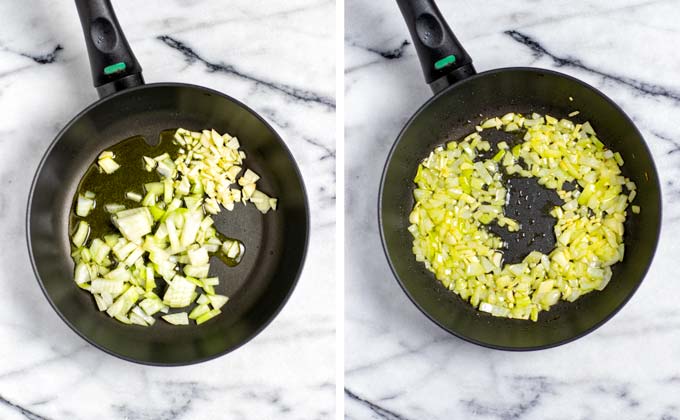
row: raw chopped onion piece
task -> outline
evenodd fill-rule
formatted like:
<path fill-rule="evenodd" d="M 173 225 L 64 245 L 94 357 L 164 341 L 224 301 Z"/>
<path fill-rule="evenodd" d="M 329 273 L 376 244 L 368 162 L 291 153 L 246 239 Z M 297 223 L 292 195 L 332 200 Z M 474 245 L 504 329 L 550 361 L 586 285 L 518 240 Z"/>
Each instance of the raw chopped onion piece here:
<path fill-rule="evenodd" d="M 227 296 L 219 295 L 208 295 L 207 297 L 210 303 L 215 309 L 219 309 L 227 303 L 229 299 Z"/>
<path fill-rule="evenodd" d="M 76 266 L 75 270 L 74 281 L 79 285 L 85 284 L 91 280 L 90 272 L 88 266 L 83 262 L 79 262 Z"/>
<path fill-rule="evenodd" d="M 143 156 L 143 160 L 145 167 L 146 172 L 151 172 L 157 165 L 157 161 L 152 158 L 145 156 Z"/>
<path fill-rule="evenodd" d="M 199 325 L 207 321 L 220 314 L 222 310 L 218 309 L 212 309 L 206 313 L 196 318 L 196 322 L 198 326 Z"/>
<path fill-rule="evenodd" d="M 115 213 L 122 210 L 125 210 L 125 205 L 116 203 L 109 203 L 104 206 L 105 210 L 109 213 Z"/>
<path fill-rule="evenodd" d="M 156 319 L 146 313 L 140 306 L 136 306 L 132 308 L 130 315 L 130 320 L 134 323 L 133 317 L 139 320 L 139 325 L 146 326 L 155 324 Z"/>
<path fill-rule="evenodd" d="M 415 176 L 414 205 L 409 217 L 415 258 L 424 264 L 442 284 L 482 311 L 497 316 L 537 320 L 539 312 L 548 310 L 560 300 L 574 301 L 590 291 L 603 289 L 612 278 L 611 266 L 623 259 L 625 247 L 623 243 L 624 225 L 628 203 L 635 199 L 636 185 L 620 173 L 623 160 L 620 154 L 606 149 L 589 123 L 577 124 L 569 120 L 533 114 L 529 118 L 516 113 L 509 113 L 500 118 L 491 118 L 481 123 L 474 132 L 461 141 L 436 148 L 420 165 Z M 502 264 L 502 250 L 505 244 L 484 226 L 493 223 L 511 231 L 522 230 L 518 223 L 504 215 L 507 193 L 502 172 L 516 176 L 537 178 L 539 184 L 556 191 L 565 203 L 549 211 L 556 220 L 555 228 L 556 246 L 548 255 L 535 251 L 528 254 L 520 264 Z M 489 145 L 482 137 L 485 129 L 518 131 L 523 141 L 511 148 L 504 142 L 499 143 L 489 159 L 481 159 L 479 153 L 489 151 Z M 565 183 L 578 186 L 573 192 L 564 190 Z M 639 205 L 630 207 L 633 213 L 639 212 Z"/>
<path fill-rule="evenodd" d="M 180 275 L 175 275 L 164 295 L 163 300 L 164 304 L 172 308 L 179 308 L 187 306 L 191 304 L 194 291 L 195 291 L 196 285 Z"/>
<path fill-rule="evenodd" d="M 87 217 L 91 211 L 95 206 L 94 194 L 90 193 L 91 197 L 88 197 L 87 193 L 78 196 L 76 207 L 76 215 L 83 217 Z"/>
<path fill-rule="evenodd" d="M 95 238 L 92 242 L 89 249 L 91 255 L 94 262 L 100 265 L 104 264 L 111 250 L 111 247 L 99 238 Z"/>
<path fill-rule="evenodd" d="M 208 251 L 204 248 L 200 248 L 187 251 L 188 258 L 191 265 L 197 265 L 208 264 L 209 258 Z"/>
<path fill-rule="evenodd" d="M 108 306 L 104 299 L 101 295 L 94 293 L 96 294 L 93 294 L 96 304 L 100 312 L 101 311 L 106 311 L 109 305 Z"/>
<path fill-rule="evenodd" d="M 90 231 L 89 224 L 85 221 L 80 221 L 77 226 L 76 231 L 72 237 L 73 244 L 77 247 L 82 247 L 85 242 L 89 234 L 89 229 Z"/>
<path fill-rule="evenodd" d="M 99 155 L 98 160 L 98 164 L 101 170 L 108 174 L 111 174 L 120 168 L 120 165 L 117 164 L 114 159 L 115 157 L 113 153 L 109 151 L 104 151 Z"/>
<path fill-rule="evenodd" d="M 108 294 L 112 296 L 117 296 L 123 292 L 125 288 L 125 284 L 124 281 L 120 281 L 114 280 L 97 278 L 92 281 L 90 288 L 90 292 L 94 294 L 98 294 L 103 295 L 104 293 Z"/>
<path fill-rule="evenodd" d="M 217 277 L 210 277 L 203 279 L 203 284 L 209 286 L 215 286 L 219 284 L 219 278 Z"/>
<path fill-rule="evenodd" d="M 175 178 L 176 172 L 175 163 L 168 157 L 157 163 L 156 169 L 161 176 L 165 178 Z"/>
<path fill-rule="evenodd" d="M 142 199 L 142 195 L 138 193 L 132 192 L 127 192 L 126 194 L 126 198 L 139 203 Z"/>
<path fill-rule="evenodd" d="M 209 268 L 209 264 L 200 265 L 196 265 L 186 264 L 183 269 L 184 274 L 191 277 L 200 278 L 204 278 L 208 276 Z"/>
<path fill-rule="evenodd" d="M 165 315 L 161 317 L 167 322 L 173 325 L 188 325 L 189 323 L 189 319 L 186 312 L 178 312 L 180 313 L 176 313 Z"/>
<path fill-rule="evenodd" d="M 139 293 L 135 287 L 128 287 L 128 289 L 116 299 L 112 305 L 106 311 L 109 316 L 114 317 L 118 317 L 125 316 L 129 312 L 132 307 L 137 301 L 139 297 Z"/>
<path fill-rule="evenodd" d="M 235 259 L 239 256 L 241 252 L 241 248 L 240 244 L 236 241 L 226 240 L 228 241 L 223 242 L 222 247 L 222 251 L 227 257 L 231 259 Z"/>
<path fill-rule="evenodd" d="M 189 314 L 189 318 L 195 320 L 201 316 L 211 311 L 209 304 L 200 304 L 194 308 Z"/>
<path fill-rule="evenodd" d="M 151 316 L 162 310 L 165 305 L 162 302 L 158 297 L 147 297 L 138 305 L 144 310 L 147 315 Z"/>
<path fill-rule="evenodd" d="M 151 232 L 153 223 L 153 219 L 147 207 L 140 207 L 131 209 L 119 211 L 112 216 L 112 221 L 124 237 L 130 241 L 136 242 L 140 241 L 143 236 Z"/>

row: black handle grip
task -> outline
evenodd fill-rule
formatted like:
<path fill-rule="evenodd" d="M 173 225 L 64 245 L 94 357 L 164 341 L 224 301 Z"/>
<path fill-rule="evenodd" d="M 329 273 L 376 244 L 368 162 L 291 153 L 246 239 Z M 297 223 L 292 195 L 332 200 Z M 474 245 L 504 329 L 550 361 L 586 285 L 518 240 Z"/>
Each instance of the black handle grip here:
<path fill-rule="evenodd" d="M 459 81 L 476 74 L 471 58 L 459 42 L 446 22 L 433 0 L 396 0 L 407 25 L 419 58 L 426 81 L 430 86 L 434 94 Z"/>
<path fill-rule="evenodd" d="M 100 98 L 124 89 L 144 84 L 141 67 L 134 55 L 123 33 L 112 7 L 110 0 L 75 0 L 83 31 L 89 57 L 93 81 Z"/>

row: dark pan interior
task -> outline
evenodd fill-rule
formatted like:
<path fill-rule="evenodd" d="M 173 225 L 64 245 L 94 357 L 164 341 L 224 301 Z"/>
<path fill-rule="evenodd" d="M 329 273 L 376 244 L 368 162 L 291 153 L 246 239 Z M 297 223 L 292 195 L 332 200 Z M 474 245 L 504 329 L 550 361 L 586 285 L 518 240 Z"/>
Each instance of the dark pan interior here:
<path fill-rule="evenodd" d="M 579 337 L 599 326 L 623 306 L 640 284 L 653 257 L 659 233 L 661 209 L 660 190 L 654 164 L 643 138 L 630 120 L 616 105 L 595 89 L 573 78 L 551 71 L 527 68 L 513 68 L 486 72 L 464 81 L 445 91 L 423 106 L 402 131 L 391 153 L 383 175 L 380 198 L 380 226 L 385 250 L 395 275 L 410 298 L 431 319 L 450 332 L 475 343 L 503 349 L 534 349 L 554 346 Z M 469 134 L 483 119 L 512 112 L 549 114 L 556 117 L 565 117 L 575 109 L 581 112 L 571 120 L 578 122 L 590 121 L 600 138 L 608 147 L 620 152 L 625 162 L 624 173 L 638 185 L 637 203 L 643 208 L 640 215 L 629 213 L 624 239 L 626 246 L 625 260 L 613 267 L 613 278 L 604 291 L 587 294 L 573 303 L 561 302 L 548 312 L 541 312 L 538 322 L 498 318 L 479 312 L 457 295 L 445 289 L 423 265 L 416 262 L 411 250 L 413 239 L 407 230 L 409 214 L 414 202 L 412 195 L 413 180 L 418 164 L 436 146 Z M 502 236 L 510 245 L 507 255 L 510 260 L 520 260 L 532 249 L 550 251 L 554 242 L 553 221 L 544 208 L 558 197 L 553 192 L 545 189 L 532 180 L 512 180 L 510 201 L 505 213 L 519 218 L 523 225 L 520 234 Z M 507 135 L 492 135 L 491 140 L 507 139 Z M 532 226 L 526 222 L 530 219 L 537 221 Z"/>
<path fill-rule="evenodd" d="M 215 91 L 194 86 L 174 84 L 157 84 L 129 90 L 98 102 L 73 120 L 59 135 L 46 155 L 35 178 L 29 206 L 28 223 L 29 246 L 34 267 L 45 293 L 59 314 L 76 332 L 95 345 L 120 357 L 144 363 L 168 365 L 198 362 L 231 351 L 253 337 L 277 314 L 293 289 L 304 260 L 308 233 L 308 211 L 302 179 L 291 155 L 276 132 L 253 112 L 238 102 Z M 247 156 L 246 165 L 262 176 L 257 188 L 279 199 L 279 210 L 262 215 L 252 206 L 237 206 L 234 212 L 224 211 L 214 217 L 216 226 L 223 234 L 242 240 L 247 248 L 241 264 L 232 269 L 213 258 L 210 275 L 221 279 L 217 292 L 231 296 L 221 315 L 200 326 L 175 327 L 161 321 L 148 328 L 123 325 L 98 311 L 90 295 L 76 287 L 72 280 L 73 264 L 69 254 L 68 217 L 73 195 L 84 172 L 100 152 L 120 141 L 140 134 L 155 143 L 161 131 L 179 127 L 197 130 L 211 128 L 237 136 Z"/>

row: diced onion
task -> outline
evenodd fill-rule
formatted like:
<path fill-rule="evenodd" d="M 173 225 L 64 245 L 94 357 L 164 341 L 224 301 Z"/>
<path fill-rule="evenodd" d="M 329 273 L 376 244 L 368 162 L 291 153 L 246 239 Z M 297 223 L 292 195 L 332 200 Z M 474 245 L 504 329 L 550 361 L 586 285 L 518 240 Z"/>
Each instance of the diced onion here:
<path fill-rule="evenodd" d="M 76 208 L 76 215 L 83 217 L 87 217 L 91 211 L 95 206 L 95 202 L 94 197 L 87 197 L 87 195 L 79 195 L 78 198 Z"/>
<path fill-rule="evenodd" d="M 189 323 L 189 319 L 186 312 L 178 312 L 180 313 L 176 313 L 165 315 L 161 317 L 167 322 L 173 325 L 188 325 Z"/>
<path fill-rule="evenodd" d="M 112 216 L 112 221 L 127 240 L 135 242 L 140 241 L 143 236 L 151 232 L 153 223 L 153 219 L 147 207 L 140 207 L 132 209 L 119 211 Z"/>
<path fill-rule="evenodd" d="M 123 323 L 146 327 L 155 324 L 154 315 L 161 312 L 168 323 L 187 325 L 190 318 L 201 324 L 218 315 L 229 297 L 214 293 L 220 279 L 209 276 L 211 255 L 222 251 L 226 257 L 239 261 L 244 251 L 243 244 L 235 240 L 228 240 L 224 243 L 218 238 L 213 219 L 205 214 L 218 214 L 221 205 L 228 210 L 234 209 L 235 204 L 251 201 L 262 214 L 277 208 L 277 200 L 256 189 L 261 176 L 242 166 L 246 157 L 237 139 L 227 134 L 221 135 L 214 130 L 197 133 L 178 128 L 174 140 L 182 147 L 175 158 L 166 153 L 153 157 L 143 156 L 142 163 L 147 171 L 156 171 L 160 177 L 159 181 L 144 184 L 143 194 L 129 190 L 124 197 L 140 204 L 133 209 L 119 203 L 108 203 L 103 206 L 118 232 L 93 239 L 87 247 L 90 227 L 86 220 L 79 221 L 71 238 L 74 246 L 72 253 L 75 263 L 74 280 L 79 287 L 87 290 L 93 295 L 97 308 Z M 87 218 L 95 207 L 94 194 L 88 191 L 78 196 L 75 207 L 76 216 Z M 112 151 L 104 151 L 97 158 L 98 167 L 109 175 L 120 168 Z M 187 308 L 194 303 L 198 304 L 189 311 L 169 314 L 170 308 Z"/>
<path fill-rule="evenodd" d="M 200 248 L 196 249 L 187 251 L 189 259 L 191 265 L 198 265 L 207 264 L 209 261 L 209 256 L 207 250 L 204 248 Z"/>
<path fill-rule="evenodd" d="M 99 155 L 98 160 L 98 164 L 101 170 L 110 175 L 121 167 L 115 162 L 114 157 L 115 157 L 113 153 L 109 151 L 104 151 Z"/>
<path fill-rule="evenodd" d="M 196 285 L 182 276 L 176 275 L 173 279 L 165 293 L 163 299 L 163 303 L 172 308 L 179 308 L 187 306 L 192 302 L 193 295 Z"/>
<path fill-rule="evenodd" d="M 196 323 L 199 325 L 207 321 L 220 314 L 222 310 L 218 309 L 213 309 L 208 312 L 196 318 Z"/>
<path fill-rule="evenodd" d="M 165 306 L 160 299 L 156 298 L 146 298 L 138 304 L 144 310 L 147 315 L 151 316 L 155 314 L 160 311 Z"/>
<path fill-rule="evenodd" d="M 89 224 L 85 221 L 80 221 L 77 226 L 76 232 L 74 234 L 72 238 L 73 244 L 77 247 L 82 247 L 85 242 L 89 234 Z"/>
<path fill-rule="evenodd" d="M 460 142 L 451 142 L 434 150 L 419 166 L 414 181 L 416 185 L 414 192 L 415 204 L 409 216 L 414 255 L 445 286 L 482 311 L 497 316 L 537 320 L 539 311 L 548 310 L 561 299 L 572 301 L 593 290 L 602 290 L 612 278 L 611 266 L 623 259 L 624 249 L 623 239 L 626 208 L 635 198 L 636 185 L 621 174 L 622 158 L 620 154 L 607 150 L 589 123 L 576 124 L 568 120 L 534 114 L 529 119 L 515 112 L 499 118 L 486 119 L 475 131 Z M 539 184 L 556 191 L 565 203 L 550 210 L 550 214 L 557 219 L 555 227 L 556 244 L 549 256 L 533 250 L 520 264 L 504 265 L 502 261 L 502 249 L 505 245 L 501 239 L 486 229 L 485 225 L 494 223 L 511 231 L 522 229 L 518 223 L 504 215 L 507 193 L 501 171 L 519 176 L 538 178 Z M 502 153 L 510 147 L 501 141 L 491 159 L 481 159 L 478 153 L 488 151 L 489 147 L 482 137 L 484 129 L 515 131 L 515 126 L 524 142 L 513 146 L 510 153 Z M 579 185 L 574 192 L 562 189 L 566 183 Z M 632 205 L 632 213 L 639 213 L 639 206 Z"/>
<path fill-rule="evenodd" d="M 208 298 L 211 304 L 215 309 L 219 309 L 227 303 L 229 299 L 227 296 L 219 295 L 208 295 Z"/>
<path fill-rule="evenodd" d="M 113 203 L 109 203 L 104 206 L 105 210 L 109 213 L 115 213 L 122 210 L 125 210 L 125 205 L 121 204 Z"/>
<path fill-rule="evenodd" d="M 143 156 L 143 160 L 145 165 L 145 169 L 147 172 L 151 172 L 157 165 L 157 161 L 152 158 L 145 156 Z"/>
<path fill-rule="evenodd" d="M 139 203 L 142 199 L 142 195 L 138 193 L 132 192 L 127 192 L 126 194 L 126 198 Z"/>
<path fill-rule="evenodd" d="M 194 308 L 189 314 L 189 318 L 194 320 L 207 313 L 211 310 L 209 305 L 207 304 L 200 304 Z"/>
<path fill-rule="evenodd" d="M 79 262 L 76 266 L 75 270 L 74 281 L 79 285 L 87 283 L 91 280 L 90 272 L 87 265 L 83 262 Z"/>
<path fill-rule="evenodd" d="M 271 209 L 276 210 L 276 199 L 272 198 L 261 192 L 256 195 L 257 183 L 260 179 L 260 175 L 247 168 L 239 179 L 238 175 L 242 170 L 242 164 L 245 158 L 245 153 L 239 149 L 240 145 L 237 139 L 227 134 L 221 135 L 214 130 L 205 130 L 200 133 L 179 128 L 175 134 L 175 142 L 183 147 L 174 163 L 174 167 L 182 175 L 177 188 L 183 195 L 188 195 L 189 179 L 198 180 L 198 184 L 190 191 L 194 193 L 205 193 L 209 198 L 203 201 L 205 209 L 208 213 L 216 214 L 220 211 L 219 204 L 228 210 L 233 210 L 235 203 L 251 201 L 261 213 L 266 213 Z M 164 158 L 159 164 L 158 171 L 170 172 L 160 168 Z M 240 190 L 236 188 L 234 184 L 241 186 Z M 255 194 L 256 200 L 252 199 Z"/>

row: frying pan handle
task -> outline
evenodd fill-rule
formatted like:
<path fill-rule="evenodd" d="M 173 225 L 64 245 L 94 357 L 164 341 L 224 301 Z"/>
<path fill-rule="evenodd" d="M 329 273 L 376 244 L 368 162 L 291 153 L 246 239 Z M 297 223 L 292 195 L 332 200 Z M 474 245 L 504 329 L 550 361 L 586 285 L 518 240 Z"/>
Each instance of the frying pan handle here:
<path fill-rule="evenodd" d="M 476 74 L 471 58 L 459 42 L 446 22 L 433 0 L 396 0 L 407 25 L 417 52 L 426 81 L 434 93 L 438 93 L 447 87 L 459 81 Z"/>
<path fill-rule="evenodd" d="M 124 89 L 144 84 L 141 67 L 134 55 L 125 37 L 114 12 L 110 0 L 75 0 L 83 31 L 88 52 L 93 81 L 100 97 L 104 97 Z"/>

